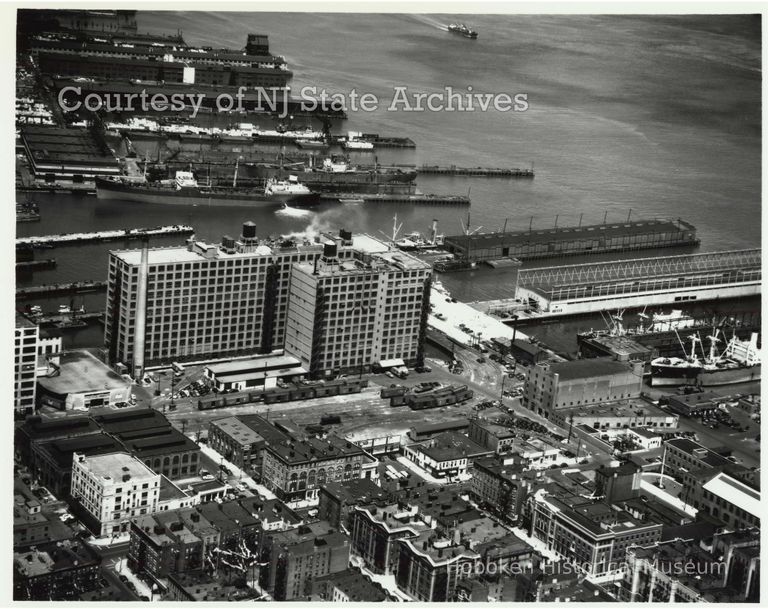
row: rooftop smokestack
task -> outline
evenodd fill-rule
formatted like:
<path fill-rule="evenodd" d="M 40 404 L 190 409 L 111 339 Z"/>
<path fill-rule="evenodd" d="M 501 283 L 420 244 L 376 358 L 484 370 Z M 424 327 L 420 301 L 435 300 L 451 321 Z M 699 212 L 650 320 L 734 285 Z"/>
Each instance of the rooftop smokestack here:
<path fill-rule="evenodd" d="M 139 271 L 137 296 L 133 362 L 133 378 L 137 380 L 141 379 L 143 375 L 144 363 L 145 340 L 146 324 L 146 300 L 148 273 L 149 237 L 143 234 L 141 238 L 142 243 L 141 256 Z"/>

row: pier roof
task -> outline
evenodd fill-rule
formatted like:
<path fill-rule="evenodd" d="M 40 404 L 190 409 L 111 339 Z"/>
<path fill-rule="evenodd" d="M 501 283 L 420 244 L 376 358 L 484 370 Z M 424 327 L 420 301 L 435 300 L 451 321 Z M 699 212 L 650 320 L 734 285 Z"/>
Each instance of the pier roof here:
<path fill-rule="evenodd" d="M 693 226 L 680 220 L 674 221 L 663 219 L 656 220 L 640 220 L 632 222 L 591 225 L 576 227 L 565 227 L 545 229 L 522 230 L 505 232 L 479 233 L 468 235 L 447 236 L 444 240 L 460 247 L 466 247 L 469 242 L 473 248 L 482 247 L 493 247 L 503 245 L 522 245 L 534 242 L 572 241 L 577 240 L 607 238 L 626 235 L 653 234 L 676 232 L 683 230 L 695 230 Z"/>

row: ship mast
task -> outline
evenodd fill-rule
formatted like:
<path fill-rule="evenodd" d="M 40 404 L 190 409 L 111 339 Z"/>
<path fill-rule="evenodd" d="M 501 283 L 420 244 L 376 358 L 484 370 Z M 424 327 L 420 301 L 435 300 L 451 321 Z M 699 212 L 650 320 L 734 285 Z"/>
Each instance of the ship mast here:
<path fill-rule="evenodd" d="M 238 175 L 239 164 L 240 156 L 238 156 L 236 160 L 236 165 L 235 167 L 233 179 L 233 183 L 232 188 L 236 188 L 237 179 Z"/>

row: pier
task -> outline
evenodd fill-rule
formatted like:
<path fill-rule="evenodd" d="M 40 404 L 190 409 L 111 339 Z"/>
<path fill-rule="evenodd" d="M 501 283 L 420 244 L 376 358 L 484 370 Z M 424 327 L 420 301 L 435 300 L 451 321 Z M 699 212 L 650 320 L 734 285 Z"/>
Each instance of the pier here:
<path fill-rule="evenodd" d="M 107 285 L 107 281 L 81 281 L 67 284 L 54 284 L 28 287 L 16 289 L 16 298 L 20 299 L 61 294 L 71 294 L 106 291 Z"/>
<path fill-rule="evenodd" d="M 16 270 L 19 271 L 29 270 L 29 271 L 55 268 L 56 264 L 56 259 L 50 258 L 48 259 L 21 261 L 16 262 Z"/>
<path fill-rule="evenodd" d="M 532 218 L 528 230 L 519 230 L 446 236 L 444 248 L 458 259 L 467 262 L 485 262 L 513 258 L 524 260 L 639 250 L 698 245 L 699 241 L 694 225 L 679 219 L 639 219 L 634 221 L 605 223 L 572 227 L 554 227 L 547 229 L 532 229 Z"/>
<path fill-rule="evenodd" d="M 689 255 L 626 260 L 521 270 L 518 275 L 517 298 L 527 304 L 526 310 L 516 312 L 520 320 L 534 320 L 648 306 L 676 304 L 759 295 L 761 291 L 761 249 L 750 249 Z"/>
<path fill-rule="evenodd" d="M 194 233 L 194 228 L 187 225 L 174 225 L 152 228 L 142 228 L 111 230 L 85 233 L 70 233 L 55 235 L 24 237 L 16 239 L 16 245 L 30 245 L 34 247 L 43 247 L 90 242 L 105 242 L 119 240 L 129 240 L 136 239 L 146 236 L 171 235 L 189 235 Z"/>
<path fill-rule="evenodd" d="M 104 312 L 96 312 L 49 314 L 45 314 L 41 316 L 30 316 L 31 320 L 41 326 L 55 326 L 60 328 L 75 327 L 80 327 L 96 323 L 103 322 L 104 316 Z"/>
<path fill-rule="evenodd" d="M 533 178 L 535 174 L 533 169 L 512 168 L 494 168 L 480 167 L 470 168 L 466 167 L 429 165 L 421 165 L 415 169 L 420 174 L 445 175 L 457 176 L 478 177 L 514 177 Z"/>
<path fill-rule="evenodd" d="M 457 195 L 421 194 L 404 195 L 396 194 L 357 194 L 359 193 L 334 194 L 328 193 L 320 195 L 321 201 L 355 202 L 374 203 L 420 204 L 428 205 L 455 206 L 467 206 L 471 204 L 469 197 Z"/>

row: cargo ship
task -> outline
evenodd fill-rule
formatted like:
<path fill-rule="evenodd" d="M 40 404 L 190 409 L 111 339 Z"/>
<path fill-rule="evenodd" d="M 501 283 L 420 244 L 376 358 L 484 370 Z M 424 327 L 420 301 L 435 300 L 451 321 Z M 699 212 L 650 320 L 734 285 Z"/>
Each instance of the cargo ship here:
<path fill-rule="evenodd" d="M 473 39 L 478 39 L 478 33 L 474 30 L 469 27 L 465 24 L 461 23 L 455 23 L 448 26 L 448 31 L 454 33 L 462 35 L 466 38 Z"/>
<path fill-rule="evenodd" d="M 691 352 L 686 354 L 686 358 L 657 358 L 651 361 L 651 387 L 690 385 L 705 387 L 757 381 L 761 379 L 761 352 L 758 346 L 758 333 L 752 333 L 749 340 L 743 342 L 734 335 L 720 355 L 716 353 L 716 343 L 720 341 L 718 328 L 709 338 L 710 346 L 709 354 L 705 355 L 700 359 L 696 354 L 696 345 L 702 341 L 697 335 L 690 336 Z"/>
<path fill-rule="evenodd" d="M 325 158 L 318 166 L 312 158 L 308 164 L 296 163 L 286 168 L 283 163 L 273 164 L 246 164 L 256 169 L 256 175 L 262 179 L 272 177 L 283 179 L 290 174 L 299 175 L 299 180 L 314 191 L 328 192 L 389 193 L 411 193 L 417 173 L 415 170 L 376 166 L 369 169 L 361 169 L 350 164 L 344 157 Z"/>
<path fill-rule="evenodd" d="M 236 187 L 236 178 L 231 187 L 199 185 L 193 173 L 188 171 L 176 171 L 174 180 L 163 180 L 156 182 L 149 182 L 144 179 L 133 179 L 126 177 L 97 177 L 95 180 L 98 199 L 130 201 L 145 203 L 185 205 L 240 206 L 278 205 L 305 206 L 317 204 L 319 200 L 319 194 L 312 191 L 294 175 L 290 175 L 283 179 L 269 178 L 263 188 Z"/>

